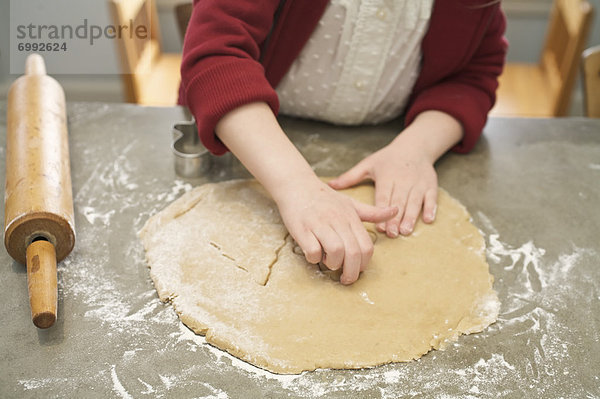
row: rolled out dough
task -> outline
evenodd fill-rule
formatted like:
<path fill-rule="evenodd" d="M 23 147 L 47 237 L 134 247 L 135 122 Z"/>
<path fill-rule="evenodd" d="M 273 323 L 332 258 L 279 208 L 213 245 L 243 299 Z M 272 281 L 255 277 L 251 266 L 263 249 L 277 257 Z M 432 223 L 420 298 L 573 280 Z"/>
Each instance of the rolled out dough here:
<path fill-rule="evenodd" d="M 376 232 L 371 224 L 364 224 L 375 238 L 375 252 L 368 268 L 354 285 L 344 286 L 306 261 L 296 250 L 273 202 L 257 182 L 250 180 L 236 180 L 198 186 L 149 219 L 140 233 L 153 280 L 161 300 L 171 301 L 182 321 L 196 333 L 205 335 L 208 342 L 252 364 L 276 373 L 297 373 L 318 368 L 360 368 L 416 359 L 432 349 L 443 348 L 447 342 L 456 340 L 460 334 L 478 333 L 497 319 L 499 304 L 484 255 L 484 240 L 464 207 L 441 189 L 439 196 L 437 220 L 430 226 L 419 222 L 412 236 L 392 239 Z M 372 203 L 374 189 L 370 184 L 348 189 L 347 194 L 363 202 Z"/>

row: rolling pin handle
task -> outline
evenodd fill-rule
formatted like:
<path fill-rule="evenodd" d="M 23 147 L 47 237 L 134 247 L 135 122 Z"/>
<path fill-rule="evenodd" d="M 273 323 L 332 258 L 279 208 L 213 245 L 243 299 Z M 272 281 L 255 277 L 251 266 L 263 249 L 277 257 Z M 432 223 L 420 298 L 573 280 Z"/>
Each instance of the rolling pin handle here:
<path fill-rule="evenodd" d="M 56 254 L 54 245 L 41 236 L 32 242 L 27 248 L 26 254 L 27 264 L 28 289 L 31 308 L 32 322 L 39 328 L 44 329 L 52 326 L 56 320 L 57 306 L 57 267 Z"/>
<path fill-rule="evenodd" d="M 38 54 L 33 53 L 29 55 L 26 60 L 25 70 L 25 74 L 30 76 L 33 75 L 46 75 L 46 70 L 44 61 L 43 57 Z"/>

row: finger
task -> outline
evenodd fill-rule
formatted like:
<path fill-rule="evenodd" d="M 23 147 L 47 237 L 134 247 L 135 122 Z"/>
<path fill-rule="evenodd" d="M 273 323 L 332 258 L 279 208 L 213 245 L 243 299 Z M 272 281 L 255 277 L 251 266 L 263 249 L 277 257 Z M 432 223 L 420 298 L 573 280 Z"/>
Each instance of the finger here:
<path fill-rule="evenodd" d="M 437 186 L 426 192 L 424 201 L 423 212 L 423 221 L 426 223 L 431 223 L 435 220 L 437 209 Z"/>
<path fill-rule="evenodd" d="M 398 212 L 398 208 L 391 206 L 381 207 L 369 205 L 360 202 L 352 199 L 355 210 L 362 221 L 377 223 L 378 222 L 384 222 L 395 216 Z"/>
<path fill-rule="evenodd" d="M 379 179 L 375 184 L 375 205 L 379 207 L 385 207 L 390 205 L 393 188 L 392 179 Z M 380 232 L 385 232 L 386 223 L 382 222 L 376 223 L 376 229 Z"/>
<path fill-rule="evenodd" d="M 331 187 L 337 190 L 344 189 L 355 185 L 359 183 L 369 177 L 369 173 L 366 164 L 365 159 L 347 171 L 336 178 L 328 182 Z"/>
<path fill-rule="evenodd" d="M 420 190 L 415 188 L 410 192 L 405 211 L 400 225 L 400 233 L 403 235 L 409 235 L 413 232 L 415 224 L 423 205 L 424 197 L 424 193 Z"/>
<path fill-rule="evenodd" d="M 344 242 L 335 230 L 329 226 L 325 226 L 320 228 L 315 234 L 320 243 L 320 245 L 323 250 L 323 256 L 322 261 L 325 265 L 325 266 L 331 270 L 337 270 L 342 266 L 344 259 Z"/>
<path fill-rule="evenodd" d="M 406 210 L 406 203 L 408 195 L 408 190 L 400 186 L 396 185 L 392 193 L 390 204 L 396 205 L 398 208 L 398 212 L 393 218 L 389 219 L 386 223 L 385 230 L 387 235 L 392 238 L 398 237 L 400 230 L 400 224 Z"/>
<path fill-rule="evenodd" d="M 345 250 L 344 254 L 343 271 L 340 277 L 340 282 L 345 285 L 351 284 L 357 280 L 360 272 L 362 257 L 360 246 L 352 230 L 347 228 L 343 231 L 339 233 L 344 242 Z"/>
<path fill-rule="evenodd" d="M 321 261 L 322 257 L 322 248 L 320 243 L 313 233 L 308 230 L 296 235 L 292 234 L 293 238 L 302 250 L 307 261 L 312 264 L 316 264 Z"/>
<path fill-rule="evenodd" d="M 373 240 L 367 231 L 361 223 L 353 224 L 352 228 L 361 250 L 361 262 L 360 266 L 359 271 L 364 271 L 368 265 L 372 257 L 374 250 Z"/>

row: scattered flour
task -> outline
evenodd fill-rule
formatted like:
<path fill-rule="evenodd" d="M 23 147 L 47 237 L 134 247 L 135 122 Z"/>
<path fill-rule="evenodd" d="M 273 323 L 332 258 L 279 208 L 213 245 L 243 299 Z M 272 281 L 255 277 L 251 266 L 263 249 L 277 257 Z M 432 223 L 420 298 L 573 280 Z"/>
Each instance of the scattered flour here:
<path fill-rule="evenodd" d="M 156 196 L 156 199 L 165 203 L 169 203 L 173 201 L 184 193 L 189 191 L 192 189 L 192 185 L 184 182 L 180 180 L 175 180 L 174 185 L 170 192 L 162 193 Z"/>
<path fill-rule="evenodd" d="M 414 362 L 389 365 L 363 370 L 318 370 L 297 375 L 277 375 L 248 364 L 206 343 L 205 338 L 195 334 L 182 324 L 171 307 L 160 302 L 145 270 L 143 250 L 137 240 L 127 245 L 122 254 L 111 254 L 109 243 L 94 238 L 112 229 L 129 229 L 133 238 L 150 215 L 191 188 L 190 184 L 176 179 L 169 192 L 140 193 L 131 179 L 132 170 L 125 147 L 110 166 L 94 169 L 89 180 L 102 183 L 84 184 L 76 195 L 77 211 L 89 224 L 85 234 L 78 236 L 78 246 L 85 247 L 85 256 L 77 251 L 59 265 L 59 290 L 85 309 L 79 317 L 108 331 L 105 338 L 118 347 L 112 349 L 121 354 L 121 358 L 99 365 L 100 369 L 74 377 L 70 375 L 18 380 L 26 391 L 60 390 L 64 387 L 85 386 L 100 378 L 120 398 L 185 396 L 186 389 L 194 389 L 194 397 L 226 399 L 235 396 L 226 390 L 234 378 L 237 385 L 259 390 L 265 395 L 317 398 L 322 396 L 395 398 L 399 397 L 472 398 L 507 396 L 506 386 L 516 393 L 535 392 L 542 398 L 547 386 L 559 386 L 579 377 L 566 365 L 575 344 L 563 338 L 569 336 L 569 326 L 565 323 L 563 297 L 581 294 L 566 291 L 567 281 L 577 275 L 580 262 L 599 256 L 592 250 L 573 246 L 570 251 L 551 257 L 532 240 L 516 245 L 507 245 L 489 219 L 480 212 L 477 218 L 487 242 L 486 252 L 502 303 L 498 322 L 482 333 L 460 339 L 450 345 L 445 352 L 435 351 Z M 131 211 L 130 226 L 116 226 L 114 202 L 122 204 L 121 213 Z M 110 266 L 114 256 L 126 256 L 132 264 L 117 274 Z M 582 297 L 582 306 L 598 306 L 600 289 L 596 288 L 595 294 L 591 299 Z M 123 282 L 123 273 L 142 277 L 134 288 Z M 172 358 L 186 358 L 175 368 L 162 368 L 161 359 L 172 366 Z M 139 216 L 140 204 L 155 204 L 154 208 Z M 510 347 L 517 340 L 525 349 L 517 355 Z M 140 366 L 149 359 L 156 364 L 151 368 Z M 362 298 L 369 303 L 373 303 L 366 294 Z M 151 187 L 155 182 L 144 182 Z"/>
<path fill-rule="evenodd" d="M 364 301 L 370 304 L 374 304 L 374 303 L 368 296 L 366 292 L 363 292 L 360 294 Z"/>
<path fill-rule="evenodd" d="M 68 383 L 69 379 L 67 378 L 31 378 L 33 379 L 20 380 L 17 382 L 21 385 L 27 390 L 36 390 L 45 388 L 50 386 Z"/>
<path fill-rule="evenodd" d="M 145 390 L 140 392 L 140 393 L 145 395 L 147 394 L 151 394 L 156 392 L 154 388 L 149 384 L 138 378 L 138 381 L 146 388 Z"/>
<path fill-rule="evenodd" d="M 113 389 L 121 398 L 126 399 L 133 399 L 133 398 L 125 389 L 119 380 L 119 379 L 116 372 L 116 367 L 114 364 L 111 369 L 111 376 L 113 384 Z"/>
<path fill-rule="evenodd" d="M 177 384 L 178 377 L 176 376 L 164 376 L 159 374 L 159 376 L 166 389 L 168 390 L 173 387 L 176 382 Z"/>

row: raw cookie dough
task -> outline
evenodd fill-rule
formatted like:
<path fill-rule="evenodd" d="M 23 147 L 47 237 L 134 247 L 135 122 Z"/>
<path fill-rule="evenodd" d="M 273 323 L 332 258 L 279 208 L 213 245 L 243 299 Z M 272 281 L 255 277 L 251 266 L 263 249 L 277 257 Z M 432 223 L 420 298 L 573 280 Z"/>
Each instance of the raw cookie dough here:
<path fill-rule="evenodd" d="M 182 321 L 196 333 L 205 335 L 208 342 L 252 364 L 276 373 L 297 373 L 318 368 L 360 368 L 416 359 L 432 349 L 443 348 L 447 342 L 456 340 L 460 334 L 478 333 L 497 319 L 499 304 L 484 255 L 484 240 L 464 207 L 444 191 L 440 189 L 437 219 L 431 226 L 419 222 L 412 236 L 392 239 L 376 232 L 372 224 L 365 224 L 372 235 L 376 234 L 375 251 L 368 268 L 354 285 L 344 286 L 305 261 L 304 257 L 294 252 L 294 242 L 283 225 L 275 204 L 257 182 L 249 179 L 208 184 L 195 188 L 149 219 L 140 234 L 157 291 L 162 301 L 171 301 Z M 346 190 L 349 195 L 363 202 L 372 203 L 374 189 L 370 184 Z"/>

